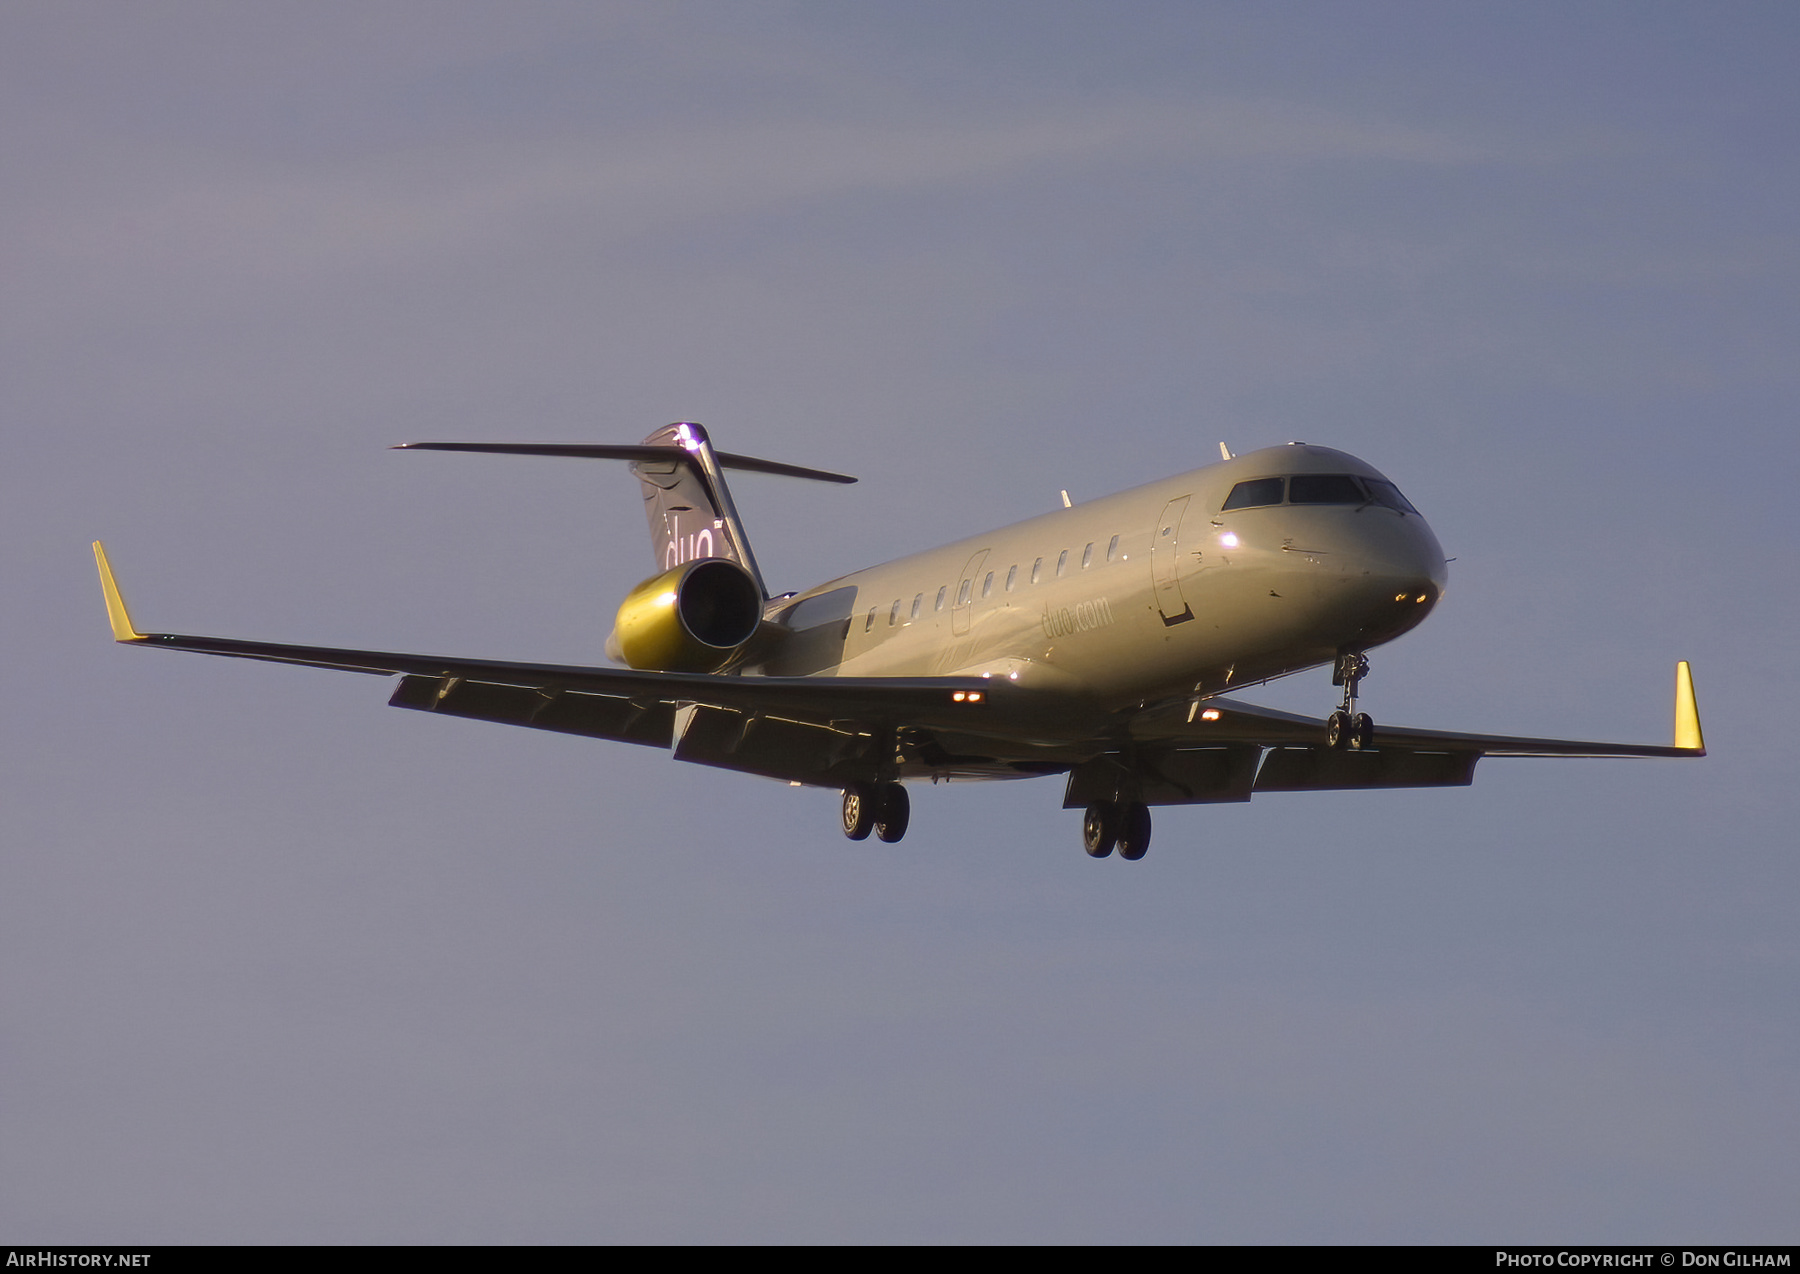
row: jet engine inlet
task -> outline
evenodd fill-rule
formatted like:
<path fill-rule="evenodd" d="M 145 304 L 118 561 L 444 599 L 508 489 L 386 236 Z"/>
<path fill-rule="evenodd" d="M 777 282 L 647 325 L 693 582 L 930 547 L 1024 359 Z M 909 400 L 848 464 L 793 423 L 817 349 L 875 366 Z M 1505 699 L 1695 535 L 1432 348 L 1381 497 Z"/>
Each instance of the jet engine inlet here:
<path fill-rule="evenodd" d="M 723 558 L 696 559 L 639 584 L 630 592 L 618 610 L 609 652 L 633 669 L 682 672 L 710 672 L 722 666 L 756 631 L 762 615 L 762 596 L 746 570 Z"/>

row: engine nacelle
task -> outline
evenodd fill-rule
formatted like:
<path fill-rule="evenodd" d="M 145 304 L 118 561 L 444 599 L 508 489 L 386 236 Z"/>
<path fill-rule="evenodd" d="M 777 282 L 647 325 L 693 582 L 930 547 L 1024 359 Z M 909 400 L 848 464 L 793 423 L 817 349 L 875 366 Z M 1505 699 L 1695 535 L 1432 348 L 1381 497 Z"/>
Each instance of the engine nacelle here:
<path fill-rule="evenodd" d="M 614 630 L 607 643 L 607 653 L 634 669 L 677 672 L 710 672 L 720 667 L 755 634 L 762 618 L 763 598 L 752 577 L 732 560 L 701 557 L 640 583 L 629 593 L 617 612 Z"/>

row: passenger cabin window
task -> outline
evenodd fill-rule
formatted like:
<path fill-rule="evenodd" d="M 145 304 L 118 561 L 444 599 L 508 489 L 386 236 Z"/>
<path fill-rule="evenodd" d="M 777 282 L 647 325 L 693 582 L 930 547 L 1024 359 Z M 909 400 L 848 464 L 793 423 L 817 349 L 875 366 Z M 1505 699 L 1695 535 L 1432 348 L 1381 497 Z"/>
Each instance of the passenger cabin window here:
<path fill-rule="evenodd" d="M 1117 556 L 1120 543 L 1120 536 L 1114 535 L 1111 539 L 1108 546 L 1106 554 L 1106 559 L 1109 563 L 1115 560 Z"/>
<path fill-rule="evenodd" d="M 872 629 L 876 614 L 877 608 L 872 606 L 867 613 L 865 624 L 865 633 Z"/>
<path fill-rule="evenodd" d="M 995 572 L 988 572 L 985 576 L 981 591 L 981 596 L 986 599 L 991 593 L 995 578 Z"/>
<path fill-rule="evenodd" d="M 1289 480 L 1289 502 L 1295 504 L 1361 505 L 1369 502 L 1355 478 L 1348 475 L 1309 475 L 1293 475 Z"/>
<path fill-rule="evenodd" d="M 1281 504 L 1284 496 L 1284 479 L 1276 477 L 1240 482 L 1234 486 L 1222 507 L 1222 511 Z"/>
<path fill-rule="evenodd" d="M 934 609 L 936 611 L 941 611 L 945 604 L 947 593 L 947 585 L 940 587 L 936 595 Z"/>
<path fill-rule="evenodd" d="M 895 599 L 890 610 L 888 621 L 889 626 L 894 626 L 897 622 L 902 603 L 901 599 Z"/>
<path fill-rule="evenodd" d="M 1090 565 L 1093 555 L 1094 547 L 1094 543 L 1090 542 L 1085 546 L 1080 566 L 1085 570 Z"/>
<path fill-rule="evenodd" d="M 916 621 L 919 617 L 921 612 L 924 594 L 922 592 L 915 596 L 911 605 L 909 619 Z"/>
<path fill-rule="evenodd" d="M 1013 591 L 1019 567 L 1015 564 L 1009 568 L 1004 587 L 1007 592 Z"/>
<path fill-rule="evenodd" d="M 1039 582 L 1041 570 L 1044 558 L 1040 557 L 1034 560 L 1031 570 L 1030 577 L 1030 581 L 1033 585 Z"/>
<path fill-rule="evenodd" d="M 955 605 L 962 606 L 969 602 L 971 594 L 972 579 L 964 579 L 960 585 Z"/>
<path fill-rule="evenodd" d="M 1069 550 L 1063 550 L 1059 555 L 1057 562 L 1055 573 L 1058 578 L 1064 574 L 1069 554 Z"/>

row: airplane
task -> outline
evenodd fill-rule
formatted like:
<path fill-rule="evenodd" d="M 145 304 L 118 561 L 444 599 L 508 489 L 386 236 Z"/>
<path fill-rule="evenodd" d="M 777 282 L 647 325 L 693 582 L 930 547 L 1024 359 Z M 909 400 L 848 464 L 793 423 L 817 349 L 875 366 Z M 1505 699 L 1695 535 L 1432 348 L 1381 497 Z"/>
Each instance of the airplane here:
<path fill-rule="evenodd" d="M 702 425 L 679 421 L 636 444 L 412 443 L 396 449 L 626 460 L 641 484 L 656 572 L 625 595 L 604 650 L 619 667 L 547 665 L 138 632 L 99 541 L 93 545 L 113 635 L 123 643 L 399 677 L 391 706 L 663 748 L 676 759 L 839 791 L 842 831 L 852 840 L 900 841 L 910 822 L 907 783 L 1065 776 L 1063 808 L 1083 810 L 1082 843 L 1089 856 L 1142 859 L 1151 841 L 1151 807 L 1248 801 L 1255 793 L 1467 786 L 1483 756 L 1696 757 L 1706 754 L 1689 663 L 1677 663 L 1673 745 L 1610 744 L 1377 726 L 1357 705 L 1370 650 L 1418 626 L 1447 586 L 1446 558 L 1424 517 L 1379 470 L 1344 452 L 1298 442 L 1255 450 L 1153 482 L 1046 514 L 793 592 L 771 595 L 723 476 L 726 469 L 842 484 L 854 477 L 714 450 Z M 1227 692 L 1326 665 L 1342 700 L 1324 719 L 1256 707 Z"/>

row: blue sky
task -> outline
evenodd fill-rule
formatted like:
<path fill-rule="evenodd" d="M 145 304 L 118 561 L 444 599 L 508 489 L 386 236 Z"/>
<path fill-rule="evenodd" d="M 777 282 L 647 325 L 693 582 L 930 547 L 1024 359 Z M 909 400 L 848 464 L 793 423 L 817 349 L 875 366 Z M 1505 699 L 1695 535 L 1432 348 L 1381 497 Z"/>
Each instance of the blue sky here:
<path fill-rule="evenodd" d="M 771 4 L 20 4 L 0 14 L 0 324 L 5 676 L 0 915 L 0 1231 L 24 1242 L 1221 1241 L 1795 1241 L 1800 1118 L 1793 632 L 1797 630 L 1795 14 L 1789 5 Z M 651 751 L 389 711 L 376 679 L 117 649 L 108 641 L 86 542 L 104 537 L 142 628 L 594 663 L 619 599 L 649 568 L 635 486 L 616 466 L 384 451 L 418 439 L 633 441 L 673 419 L 704 420 L 724 448 L 860 474 L 842 490 L 745 477 L 734 488 L 773 586 L 789 588 L 1215 458 L 1296 437 L 1355 452 L 1397 480 L 1455 556 L 1448 597 L 1424 627 L 1374 656 L 1365 706 L 1390 723 L 1660 742 L 1674 662 L 1693 660 L 1711 755 L 1701 763 L 1485 761 L 1468 791 L 1310 795 L 1163 812 L 1144 864 L 1086 861 L 1056 781 L 924 789 L 901 847 L 843 842 L 832 796 L 686 766 Z M 1267 689 L 1265 703 L 1323 713 L 1334 697 L 1322 670 Z"/>

